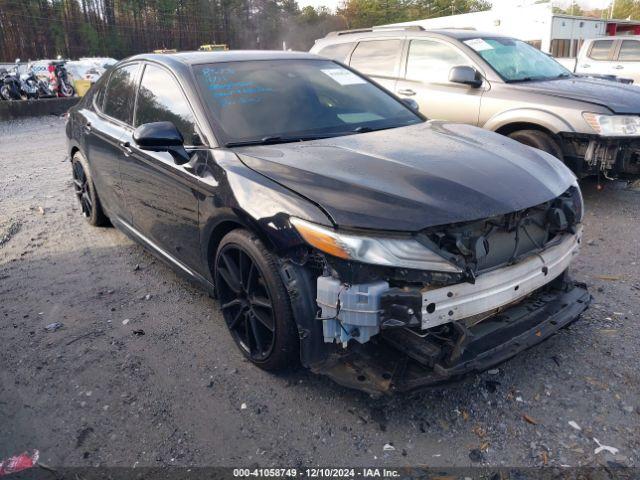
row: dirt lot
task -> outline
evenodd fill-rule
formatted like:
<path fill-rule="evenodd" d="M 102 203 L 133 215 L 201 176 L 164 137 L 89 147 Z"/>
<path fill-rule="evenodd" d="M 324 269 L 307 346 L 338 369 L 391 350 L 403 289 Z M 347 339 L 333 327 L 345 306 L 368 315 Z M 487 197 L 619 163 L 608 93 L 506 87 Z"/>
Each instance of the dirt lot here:
<path fill-rule="evenodd" d="M 193 465 L 213 466 L 394 465 L 468 466 L 481 464 L 514 466 L 618 464 L 640 466 L 640 310 L 640 192 L 613 185 L 598 193 L 593 182 L 584 182 L 587 211 L 584 248 L 573 270 L 575 277 L 588 283 L 595 298 L 593 306 L 573 325 L 543 344 L 502 365 L 498 371 L 470 377 L 462 383 L 406 396 L 375 400 L 302 370 L 275 376 L 250 366 L 235 347 L 212 300 L 113 228 L 95 229 L 84 223 L 72 192 L 70 166 L 64 160 L 63 121 L 53 116 L 0 125 L 0 459 L 30 449 L 40 449 L 42 463 L 61 466 L 134 466 Z M 594 453 L 599 442 L 620 451 Z M 63 328 L 49 333 L 44 326 L 61 321 Z"/>

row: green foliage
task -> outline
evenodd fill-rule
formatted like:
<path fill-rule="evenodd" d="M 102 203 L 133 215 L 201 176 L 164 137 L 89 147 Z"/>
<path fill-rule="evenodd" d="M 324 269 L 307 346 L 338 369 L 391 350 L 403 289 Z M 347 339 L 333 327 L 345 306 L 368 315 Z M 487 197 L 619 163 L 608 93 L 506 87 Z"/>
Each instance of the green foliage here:
<path fill-rule="evenodd" d="M 634 19 L 640 19 L 640 0 L 616 0 L 614 5 L 613 14 L 613 18 L 621 19 L 625 19 L 629 18 Z"/>
<path fill-rule="evenodd" d="M 350 28 L 368 27 L 382 24 L 402 22 L 435 17 L 486 10 L 491 7 L 491 2 L 483 0 L 360 0 L 346 0 L 343 6 L 338 9 L 338 14 L 344 16 Z"/>
<path fill-rule="evenodd" d="M 336 13 L 325 7 L 314 8 L 309 6 L 300 9 L 296 0 L 0 0 L 0 51 L 4 60 L 16 58 L 50 58 L 60 55 L 71 58 L 89 55 L 123 57 L 137 53 L 159 49 L 194 50 L 202 44 L 224 43 L 233 48 L 289 48 L 305 50 L 311 47 L 314 40 L 331 31 L 483 10 L 490 8 L 489 0 L 346 0 Z"/>

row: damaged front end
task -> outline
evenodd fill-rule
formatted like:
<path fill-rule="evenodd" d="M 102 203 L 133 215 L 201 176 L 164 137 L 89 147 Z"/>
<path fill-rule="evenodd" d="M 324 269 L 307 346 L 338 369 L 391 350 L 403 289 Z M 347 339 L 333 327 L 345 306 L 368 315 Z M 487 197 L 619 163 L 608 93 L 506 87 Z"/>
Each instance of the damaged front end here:
<path fill-rule="evenodd" d="M 588 306 L 591 298 L 585 286 L 572 281 L 567 273 L 569 265 L 578 251 L 581 239 L 582 199 L 575 185 L 556 199 L 525 210 L 476 221 L 430 228 L 412 236 L 379 236 L 364 232 L 337 233 L 293 218 L 292 223 L 311 248 L 293 254 L 282 264 L 282 276 L 292 298 L 292 306 L 300 334 L 302 363 L 318 373 L 326 374 L 338 383 L 374 394 L 411 390 L 453 380 L 471 372 L 487 369 L 542 341 L 577 318 Z"/>
<path fill-rule="evenodd" d="M 563 139 L 565 163 L 580 177 L 592 175 L 601 175 L 609 180 L 621 175 L 640 175 L 640 137 L 627 138 L 617 137 L 602 137 L 597 135 L 574 133 L 565 133 L 560 135 Z"/>

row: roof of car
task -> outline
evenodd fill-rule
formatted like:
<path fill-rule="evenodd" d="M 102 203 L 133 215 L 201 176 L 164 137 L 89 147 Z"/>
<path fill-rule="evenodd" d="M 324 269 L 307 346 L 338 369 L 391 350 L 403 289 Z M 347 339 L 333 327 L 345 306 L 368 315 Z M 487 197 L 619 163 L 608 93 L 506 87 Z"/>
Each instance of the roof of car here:
<path fill-rule="evenodd" d="M 356 38 L 368 38 L 404 35 L 411 36 L 430 36 L 437 35 L 444 36 L 460 40 L 464 40 L 481 37 L 505 37 L 504 35 L 488 32 L 484 32 L 471 29 L 425 29 L 417 25 L 391 25 L 389 26 L 368 28 L 345 31 L 331 32 L 325 37 L 317 41 L 317 43 L 323 42 L 334 43 L 338 38 L 341 41 L 347 41 Z"/>
<path fill-rule="evenodd" d="M 127 61 L 140 60 L 149 60 L 168 65 L 174 65 L 177 63 L 187 65 L 205 64 L 238 61 L 274 60 L 285 59 L 316 59 L 321 57 L 305 52 L 278 51 L 258 50 L 231 50 L 217 52 L 193 51 L 173 53 L 153 54 L 154 53 L 136 55 L 127 59 Z"/>

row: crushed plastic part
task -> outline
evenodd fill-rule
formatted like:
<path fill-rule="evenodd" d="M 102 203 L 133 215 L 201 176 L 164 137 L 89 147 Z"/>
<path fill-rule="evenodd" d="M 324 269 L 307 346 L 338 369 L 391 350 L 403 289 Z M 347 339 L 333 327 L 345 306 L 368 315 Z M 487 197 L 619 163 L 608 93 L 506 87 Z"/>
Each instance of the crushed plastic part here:
<path fill-rule="evenodd" d="M 48 332 L 54 332 L 60 329 L 64 326 L 63 323 L 59 322 L 55 322 L 48 324 L 45 328 L 45 330 Z"/>
<path fill-rule="evenodd" d="M 614 455 L 618 454 L 619 450 L 617 448 L 601 444 L 598 439 L 594 437 L 593 439 L 599 447 L 594 450 L 594 454 L 597 454 L 603 451 L 606 451 Z"/>
<path fill-rule="evenodd" d="M 580 426 L 574 421 L 573 420 L 568 422 L 569 425 L 576 430 L 580 431 L 582 430 Z"/>
<path fill-rule="evenodd" d="M 0 476 L 6 475 L 28 469 L 33 467 L 37 464 L 39 456 L 39 450 L 33 450 L 31 454 L 25 452 L 19 455 L 6 459 L 0 463 Z"/>

